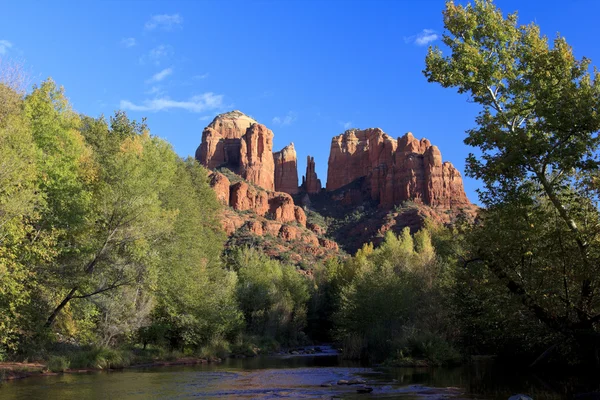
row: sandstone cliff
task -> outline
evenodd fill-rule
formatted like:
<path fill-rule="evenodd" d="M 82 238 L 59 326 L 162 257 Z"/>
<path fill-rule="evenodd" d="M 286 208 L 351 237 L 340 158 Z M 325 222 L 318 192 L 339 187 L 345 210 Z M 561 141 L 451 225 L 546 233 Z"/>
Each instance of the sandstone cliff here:
<path fill-rule="evenodd" d="M 201 164 L 210 169 L 225 167 L 238 174 L 245 179 L 268 190 L 274 190 L 274 160 L 272 151 L 273 143 L 273 135 L 272 131 L 239 111 L 232 111 L 217 116 L 203 131 L 201 143 L 196 152 L 196 158 Z"/>
<path fill-rule="evenodd" d="M 272 149 L 273 147 L 273 132 L 262 124 L 254 123 L 247 130 L 241 139 L 240 154 L 240 175 L 245 179 L 267 190 L 275 190 L 274 183 L 274 161 Z"/>
<path fill-rule="evenodd" d="M 364 130 L 350 130 L 332 139 L 328 168 L 327 191 L 335 191 L 363 178 L 363 187 L 369 194 L 370 198 L 378 203 L 380 207 L 388 209 L 407 200 L 437 208 L 450 209 L 469 207 L 470 203 L 465 194 L 460 173 L 448 162 L 442 162 L 441 152 L 426 139 L 417 140 L 410 132 L 397 140 L 391 137 L 378 128 L 371 128 Z"/>
<path fill-rule="evenodd" d="M 281 151 L 273 153 L 275 168 L 275 191 L 284 192 L 292 195 L 297 193 L 299 189 L 298 184 L 297 157 L 293 142 L 291 144 L 283 148 Z"/>
<path fill-rule="evenodd" d="M 322 188 L 321 181 L 319 180 L 315 171 L 315 164 L 314 157 L 307 156 L 307 163 L 306 174 L 303 178 L 302 185 L 302 190 L 309 194 L 315 194 L 320 192 Z"/>
<path fill-rule="evenodd" d="M 413 232 L 421 228 L 426 219 L 440 223 L 451 223 L 460 215 L 474 217 L 477 207 L 470 204 L 465 194 L 461 176 L 451 163 L 443 161 L 440 151 L 426 139 L 417 140 L 410 132 L 396 140 L 378 128 L 348 130 L 332 139 L 328 167 L 326 190 L 322 190 L 321 182 L 317 177 L 314 157 L 307 156 L 306 174 L 298 188 L 297 155 L 293 143 L 277 152 L 273 152 L 273 131 L 237 110 L 219 115 L 204 129 L 196 157 L 203 165 L 213 170 L 209 180 L 219 200 L 224 206 L 222 224 L 232 243 L 257 246 L 273 256 L 310 264 L 338 253 L 338 242 L 349 252 L 353 252 L 366 242 L 378 242 L 388 229 L 398 233 L 408 225 Z"/>
<path fill-rule="evenodd" d="M 306 262 L 310 263 L 331 257 L 338 253 L 338 246 L 336 242 L 323 237 L 325 230 L 317 224 L 307 224 L 307 218 L 303 209 L 295 205 L 292 197 L 288 193 L 269 191 L 233 176 L 238 181 L 233 183 L 222 173 L 215 171 L 208 176 L 210 183 L 216 193 L 218 200 L 225 206 L 221 221 L 223 228 L 232 241 L 247 234 L 257 237 L 267 237 L 273 239 L 259 241 L 253 244 L 263 246 L 263 251 L 276 258 L 280 258 L 284 255 L 289 256 L 291 261 L 297 263 Z M 246 246 L 247 242 L 242 241 Z"/>
<path fill-rule="evenodd" d="M 210 169 L 226 165 L 234 172 L 238 172 L 240 163 L 240 157 L 241 139 L 251 125 L 257 123 L 254 119 L 245 115 L 239 111 L 232 111 L 216 116 L 213 120 L 203 131 L 201 143 L 196 152 L 196 159 L 203 165 Z"/>

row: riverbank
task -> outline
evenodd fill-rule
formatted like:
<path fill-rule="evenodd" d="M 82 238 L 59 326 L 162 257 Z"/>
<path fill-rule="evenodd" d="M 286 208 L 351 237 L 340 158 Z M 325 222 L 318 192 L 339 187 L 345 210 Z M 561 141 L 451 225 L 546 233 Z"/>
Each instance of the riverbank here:
<path fill-rule="evenodd" d="M 160 348 L 150 349 L 143 349 L 139 348 L 130 349 L 87 348 L 53 353 L 47 356 L 47 359 L 34 362 L 0 362 L 0 381 L 21 379 L 33 376 L 52 376 L 64 373 L 71 374 L 139 368 L 178 366 L 191 366 L 195 365 L 221 362 L 225 358 L 243 358 L 256 356 L 261 353 L 255 350 L 251 352 L 231 354 L 213 349 L 209 352 L 196 356 L 188 356 L 176 351 L 166 351 Z M 295 347 L 283 350 L 265 352 L 264 354 L 275 356 L 304 356 L 337 355 L 338 351 L 330 345 L 322 345 L 320 346 L 311 346 Z"/>
<path fill-rule="evenodd" d="M 221 362 L 220 358 L 206 358 L 185 357 L 172 360 L 157 360 L 149 362 L 142 362 L 128 365 L 107 367 L 68 368 L 60 371 L 51 371 L 48 366 L 48 363 L 38 362 L 29 363 L 23 362 L 0 362 L 0 382 L 10 380 L 21 379 L 34 376 L 54 376 L 65 373 L 70 374 L 74 374 L 116 370 L 157 367 L 182 366 L 190 366 Z"/>
<path fill-rule="evenodd" d="M 545 380 L 544 385 L 533 376 L 494 366 L 463 366 L 456 368 L 381 368 L 364 366 L 360 363 L 335 357 L 312 355 L 292 354 L 288 353 L 280 355 L 222 359 L 222 362 L 196 365 L 153 368 L 126 368 L 117 372 L 97 373 L 68 373 L 6 382 L 0 385 L 0 397 L 4 400 L 26 400 L 42 398 L 53 398 L 65 400 L 81 400 L 100 396 L 124 400 L 137 400 L 145 398 L 238 398 L 271 399 L 275 397 L 290 398 L 408 398 L 412 399 L 443 398 L 461 400 L 475 398 L 484 399 L 507 399 L 516 393 L 526 393 L 532 397 L 556 400 L 564 398 L 565 389 L 574 385 L 564 385 L 564 380 Z M 582 387 L 574 393 L 588 393 L 591 387 Z M 556 390 L 548 387 L 556 381 Z"/>

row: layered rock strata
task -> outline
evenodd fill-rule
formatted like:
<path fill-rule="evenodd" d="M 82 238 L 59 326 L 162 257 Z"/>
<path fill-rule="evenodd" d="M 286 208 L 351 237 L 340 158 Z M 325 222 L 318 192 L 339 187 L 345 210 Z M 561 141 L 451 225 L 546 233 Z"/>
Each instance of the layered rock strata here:
<path fill-rule="evenodd" d="M 217 116 L 203 131 L 201 143 L 196 152 L 196 158 L 201 164 L 210 169 L 226 168 L 239 175 L 246 180 L 267 190 L 284 192 L 290 194 L 295 194 L 299 191 L 298 184 L 297 159 L 293 143 L 277 152 L 273 152 L 273 132 L 269 129 L 252 118 L 238 111 L 232 111 Z"/>
<path fill-rule="evenodd" d="M 371 199 L 379 203 L 382 208 L 390 208 L 407 200 L 437 208 L 450 209 L 471 206 L 464 191 L 461 174 L 448 162 L 443 162 L 440 151 L 426 139 L 417 140 L 410 132 L 397 140 L 391 137 L 378 128 L 371 128 L 364 130 L 350 130 L 332 139 L 328 167 L 327 190 L 334 191 L 363 178 Z"/>

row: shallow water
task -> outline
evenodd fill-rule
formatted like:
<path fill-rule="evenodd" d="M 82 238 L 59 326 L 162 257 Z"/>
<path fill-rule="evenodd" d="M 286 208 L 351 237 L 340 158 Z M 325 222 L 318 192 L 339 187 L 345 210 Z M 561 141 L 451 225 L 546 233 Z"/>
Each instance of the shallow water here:
<path fill-rule="evenodd" d="M 100 372 L 28 378 L 0 384 L 0 399 L 55 399 L 59 400 L 102 399 L 132 400 L 137 399 L 181 399 L 204 398 L 232 399 L 329 398 L 448 399 L 507 399 L 511 394 L 526 393 L 536 399 L 558 399 L 567 397 L 569 391 L 578 389 L 571 379 L 562 382 L 516 373 L 513 368 L 502 368 L 486 364 L 482 364 L 450 369 L 402 368 L 387 369 L 371 368 L 340 360 L 334 355 L 319 355 L 315 356 L 275 356 L 246 359 L 230 359 L 221 364 L 135 369 L 127 369 L 123 371 Z M 363 385 L 336 385 L 339 379 L 363 378 L 374 391 L 369 394 L 357 394 L 357 388 Z"/>

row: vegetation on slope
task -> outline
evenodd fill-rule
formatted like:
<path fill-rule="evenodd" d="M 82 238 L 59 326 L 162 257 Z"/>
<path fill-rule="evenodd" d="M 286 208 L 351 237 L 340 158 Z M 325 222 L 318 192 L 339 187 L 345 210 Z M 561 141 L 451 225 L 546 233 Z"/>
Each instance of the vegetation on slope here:
<path fill-rule="evenodd" d="M 479 149 L 482 156 L 469 156 L 467 173 L 484 181 L 481 199 L 486 207 L 474 223 L 459 220 L 450 228 L 430 223 L 417 232 L 387 233 L 378 247 L 366 243 L 355 255 L 304 264 L 302 274 L 284 255 L 264 254 L 259 243 L 241 240 L 224 252 L 225 237 L 218 222 L 220 206 L 208 184 L 207 171 L 192 160 L 180 160 L 168 143 L 150 134 L 144 122 L 131 121 L 122 111 L 107 119 L 74 113 L 62 89 L 49 79 L 25 94 L 13 80 L 0 81 L 0 360 L 46 360 L 49 368 L 57 371 L 80 366 L 106 368 L 159 358 L 186 356 L 209 357 L 238 353 L 249 354 L 316 341 L 338 340 L 345 356 L 398 365 L 417 364 L 440 365 L 458 362 L 474 355 L 502 355 L 539 365 L 546 363 L 599 365 L 600 344 L 599 256 L 598 164 L 600 89 L 597 73 L 590 74 L 588 60 L 577 60 L 563 38 L 557 38 L 551 47 L 535 25 L 519 26 L 515 14 L 504 18 L 490 1 L 460 7 L 448 2 L 444 15 L 450 56 L 435 48 L 428 53 L 425 74 L 429 80 L 470 95 L 483 108 L 465 142 Z M 327 224 L 333 234 L 343 232 L 369 216 L 367 208 L 338 224 Z M 311 221 L 324 222 L 320 215 L 309 213 Z M 315 209 L 327 206 L 316 196 Z"/>

